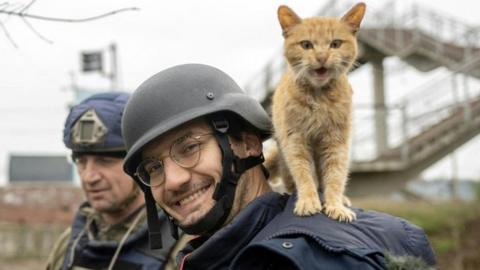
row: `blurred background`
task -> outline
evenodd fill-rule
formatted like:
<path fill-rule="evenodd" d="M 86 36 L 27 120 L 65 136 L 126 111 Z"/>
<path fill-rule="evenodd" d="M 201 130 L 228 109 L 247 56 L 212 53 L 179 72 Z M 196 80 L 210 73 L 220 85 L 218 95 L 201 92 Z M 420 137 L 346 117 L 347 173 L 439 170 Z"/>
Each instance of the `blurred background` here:
<path fill-rule="evenodd" d="M 69 154 L 62 141 L 62 128 L 70 106 L 95 92 L 117 90 L 132 92 L 143 81 L 158 71 L 173 65 L 195 62 L 213 65 L 227 72 L 251 95 L 260 101 L 268 110 L 270 96 L 285 67 L 282 55 L 282 36 L 275 12 L 280 4 L 287 4 L 301 17 L 343 15 L 355 2 L 345 0 L 329 1 L 294 0 L 274 1 L 236 0 L 232 1 L 204 0 L 151 1 L 37 0 L 37 1 L 0 1 L 0 251 L 0 269 L 40 269 L 57 236 L 70 222 L 83 196 Z M 410 1 L 367 0 L 367 11 L 359 36 L 360 53 L 357 66 L 349 75 L 354 92 L 354 129 L 351 171 L 348 192 L 356 206 L 382 211 L 406 218 L 425 229 L 437 253 L 440 269 L 480 269 L 480 218 L 479 201 L 480 159 L 475 157 L 480 151 L 480 30 L 478 15 L 479 4 L 468 0 Z M 136 8 L 94 20 L 75 22 L 71 20 L 86 18 L 130 7 Z"/>

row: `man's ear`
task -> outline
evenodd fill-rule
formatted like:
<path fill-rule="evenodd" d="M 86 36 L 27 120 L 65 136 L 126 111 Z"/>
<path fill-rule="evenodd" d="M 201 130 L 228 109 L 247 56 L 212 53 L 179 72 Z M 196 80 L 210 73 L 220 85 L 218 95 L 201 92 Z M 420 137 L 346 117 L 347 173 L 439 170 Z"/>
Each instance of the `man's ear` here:
<path fill-rule="evenodd" d="M 245 146 L 245 151 L 247 156 L 258 156 L 262 153 L 263 147 L 261 138 L 256 134 L 249 132 L 242 132 L 241 136 Z"/>

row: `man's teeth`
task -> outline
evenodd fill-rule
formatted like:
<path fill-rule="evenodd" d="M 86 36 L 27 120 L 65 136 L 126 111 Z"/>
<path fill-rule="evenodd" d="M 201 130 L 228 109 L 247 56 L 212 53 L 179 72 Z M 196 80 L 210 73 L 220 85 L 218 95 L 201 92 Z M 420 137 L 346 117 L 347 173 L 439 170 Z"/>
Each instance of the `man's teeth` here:
<path fill-rule="evenodd" d="M 208 188 L 209 187 L 206 187 L 201 189 L 189 196 L 179 201 L 179 204 L 182 205 L 186 204 L 195 199 L 205 192 Z"/>

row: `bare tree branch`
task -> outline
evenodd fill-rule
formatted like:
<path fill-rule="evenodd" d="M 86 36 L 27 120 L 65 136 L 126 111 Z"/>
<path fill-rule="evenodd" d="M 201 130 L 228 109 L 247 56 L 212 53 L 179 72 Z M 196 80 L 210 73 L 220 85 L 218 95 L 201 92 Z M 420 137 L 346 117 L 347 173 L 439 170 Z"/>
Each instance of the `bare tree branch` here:
<path fill-rule="evenodd" d="M 12 45 L 16 48 L 19 48 L 6 28 L 6 22 L 12 17 L 17 17 L 21 18 L 26 25 L 37 37 L 46 42 L 52 44 L 53 42 L 41 34 L 33 26 L 26 18 L 32 19 L 58 22 L 75 23 L 86 22 L 100 19 L 117 14 L 122 12 L 131 11 L 135 11 L 140 10 L 136 7 L 123 8 L 102 14 L 90 17 L 77 19 L 63 18 L 50 17 L 31 14 L 27 12 L 37 0 L 31 0 L 28 4 L 19 6 L 8 2 L 9 1 L 0 3 L 0 15 L 5 13 L 6 17 L 3 21 L 0 19 L 0 27 Z"/>
<path fill-rule="evenodd" d="M 24 17 L 41 20 L 60 22 L 73 23 L 85 22 L 95 20 L 114 15 L 118 13 L 129 11 L 136 11 L 140 9 L 136 7 L 131 7 L 129 8 L 125 8 L 116 10 L 102 14 L 91 17 L 76 19 L 62 18 L 48 17 L 37 15 L 20 12 L 3 10 L 0 10 L 0 14 L 5 14 L 13 16 Z"/>
<path fill-rule="evenodd" d="M 37 35 L 37 37 L 46 42 L 50 44 L 54 44 L 52 43 L 54 42 L 48 39 L 37 31 L 27 20 L 27 19 L 22 17 L 22 19 L 26 25 L 30 28 L 31 31 Z"/>
<path fill-rule="evenodd" d="M 0 22 L 0 26 L 4 32 L 6 36 L 11 43 L 15 48 L 18 48 L 17 44 L 15 42 L 4 25 L 4 24 Z"/>
<path fill-rule="evenodd" d="M 24 7 L 20 12 L 20 13 L 24 13 L 25 12 L 34 4 L 36 0 L 31 0 L 31 2 Z"/>
<path fill-rule="evenodd" d="M 26 7 L 24 5 L 17 3 L 12 4 L 7 2 L 5 2 L 6 6 L 4 9 L 5 10 L 9 9 L 8 12 L 19 12 L 17 11 L 22 10 Z M 8 15 L 3 22 L 5 24 L 7 23 L 12 16 Z"/>
<path fill-rule="evenodd" d="M 53 44 L 53 42 L 41 34 L 40 33 L 40 32 L 36 30 L 30 22 L 23 16 L 21 18 L 22 20 L 27 26 L 37 37 L 46 42 L 50 44 Z M 19 13 L 23 14 L 37 1 L 35 0 L 31 0 L 30 3 L 29 3 L 20 10 Z"/>

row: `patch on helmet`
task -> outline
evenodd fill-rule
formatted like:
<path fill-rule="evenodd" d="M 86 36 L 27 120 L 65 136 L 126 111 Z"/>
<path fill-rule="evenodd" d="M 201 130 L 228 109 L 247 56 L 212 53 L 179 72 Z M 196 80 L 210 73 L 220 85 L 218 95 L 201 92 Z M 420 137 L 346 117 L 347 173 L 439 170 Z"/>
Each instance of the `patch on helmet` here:
<path fill-rule="evenodd" d="M 108 129 L 102 121 L 98 116 L 94 109 L 90 109 L 83 114 L 75 124 L 72 128 L 72 140 L 73 144 L 86 145 L 95 145 L 103 143 L 105 139 Z"/>

